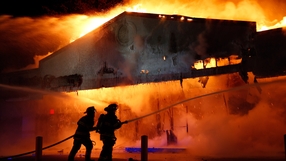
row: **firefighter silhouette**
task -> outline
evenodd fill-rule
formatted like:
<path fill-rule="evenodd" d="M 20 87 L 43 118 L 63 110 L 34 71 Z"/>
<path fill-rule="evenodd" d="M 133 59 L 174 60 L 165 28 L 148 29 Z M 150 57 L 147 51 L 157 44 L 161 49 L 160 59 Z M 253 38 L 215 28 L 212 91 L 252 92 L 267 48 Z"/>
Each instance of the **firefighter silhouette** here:
<path fill-rule="evenodd" d="M 78 122 L 77 123 L 78 126 L 73 137 L 74 139 L 73 146 L 70 152 L 68 157 L 68 161 L 74 161 L 74 158 L 79 149 L 80 149 L 81 145 L 84 145 L 86 149 L 85 157 L 85 161 L 91 161 L 91 152 L 93 148 L 93 146 L 92 142 L 90 138 L 90 131 L 96 130 L 96 127 L 94 127 L 94 118 L 96 110 L 93 105 L 92 107 L 88 107 L 84 113 L 86 113 L 86 115 L 80 118 Z"/>
<path fill-rule="evenodd" d="M 98 120 L 97 126 L 97 131 L 100 135 L 100 139 L 103 143 L 102 151 L 101 152 L 98 161 L 112 161 L 112 155 L 113 147 L 115 144 L 117 139 L 115 136 L 115 130 L 120 128 L 122 125 L 128 121 L 122 122 L 117 118 L 116 113 L 118 106 L 117 104 L 110 104 L 109 106 L 104 109 L 107 113 L 108 114 L 101 114 Z"/>

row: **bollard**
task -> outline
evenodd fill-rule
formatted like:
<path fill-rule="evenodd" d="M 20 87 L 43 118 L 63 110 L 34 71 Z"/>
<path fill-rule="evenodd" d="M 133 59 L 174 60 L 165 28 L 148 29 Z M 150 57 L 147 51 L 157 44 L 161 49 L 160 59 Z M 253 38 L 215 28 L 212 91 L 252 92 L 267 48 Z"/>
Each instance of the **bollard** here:
<path fill-rule="evenodd" d="M 285 161 L 286 161 L 286 134 L 284 134 L 284 144 L 285 156 Z"/>
<path fill-rule="evenodd" d="M 37 136 L 36 138 L 36 142 L 35 157 L 36 161 L 41 161 L 42 159 L 42 146 L 43 138 L 41 136 Z"/>
<path fill-rule="evenodd" d="M 141 137 L 141 161 L 147 161 L 148 159 L 148 136 L 144 135 L 142 136 Z"/>

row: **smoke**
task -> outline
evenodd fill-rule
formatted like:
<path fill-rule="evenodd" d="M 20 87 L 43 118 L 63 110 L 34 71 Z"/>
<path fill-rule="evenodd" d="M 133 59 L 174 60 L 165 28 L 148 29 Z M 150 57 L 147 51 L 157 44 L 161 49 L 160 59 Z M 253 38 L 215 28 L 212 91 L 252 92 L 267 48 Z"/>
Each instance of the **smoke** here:
<path fill-rule="evenodd" d="M 196 47 L 194 49 L 198 55 L 199 55 L 203 58 L 201 59 L 205 59 L 207 56 L 207 51 L 206 51 L 208 47 L 207 39 L 205 38 L 204 33 L 202 33 L 198 36 L 197 40 L 198 38 L 198 43 Z"/>
<path fill-rule="evenodd" d="M 282 130 L 281 127 L 285 127 L 285 122 L 283 122 L 280 111 L 272 110 L 267 104 L 267 102 L 261 101 L 248 115 L 242 116 L 232 116 L 225 113 L 217 113 L 214 115 L 209 114 L 205 116 L 202 120 L 196 122 L 194 127 L 189 130 L 194 134 L 192 140 L 190 141 L 191 145 L 190 150 L 201 155 L 227 156 L 241 156 L 278 155 L 283 149 L 283 134 L 286 130 Z"/>
<path fill-rule="evenodd" d="M 70 38 L 73 36 L 69 34 L 69 30 L 65 30 L 68 28 L 72 29 L 74 27 L 71 22 L 72 16 L 59 18 L 54 17 L 50 17 L 32 18 L 26 17 L 14 18 L 10 16 L 1 16 L 1 22 L 0 29 L 1 41 L 0 39 L 1 45 L 0 50 L 1 64 L 0 68 L 2 69 L 6 67 L 11 68 L 18 69 L 34 63 L 34 56 L 38 55 L 41 56 L 45 55 L 58 49 L 69 43 Z"/>

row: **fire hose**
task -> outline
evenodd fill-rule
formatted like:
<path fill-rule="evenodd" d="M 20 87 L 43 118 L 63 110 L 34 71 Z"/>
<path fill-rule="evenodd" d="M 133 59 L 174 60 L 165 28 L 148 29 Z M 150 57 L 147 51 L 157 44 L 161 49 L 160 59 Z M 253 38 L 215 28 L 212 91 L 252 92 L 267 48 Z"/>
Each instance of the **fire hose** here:
<path fill-rule="evenodd" d="M 284 80 L 273 81 L 271 82 L 259 83 L 249 84 L 237 87 L 236 87 L 229 89 L 219 91 L 206 94 L 193 97 L 189 98 L 173 104 L 164 108 L 158 110 L 152 113 L 147 114 L 140 117 L 139 117 L 122 122 L 122 124 L 127 124 L 127 123 L 142 119 L 149 116 L 153 115 L 157 113 L 159 113 L 172 107 L 189 101 L 203 97 L 205 97 L 218 94 L 227 92 L 232 91 L 240 90 L 245 88 L 248 87 L 259 87 L 259 85 L 265 85 L 274 83 L 285 82 L 286 80 L 286 79 Z M 30 154 L 35 153 L 35 151 L 32 151 L 28 152 L 11 156 L 0 158 L 0 160 L 4 160 L 13 158 Z M 47 146 L 41 149 L 44 150 L 59 144 L 67 140 L 68 140 L 74 136 L 75 135 L 72 135 L 58 142 L 51 145 Z"/>
<path fill-rule="evenodd" d="M 35 151 L 32 151 L 24 153 L 11 156 L 0 158 L 0 160 L 4 160 L 13 158 L 22 156 L 30 154 L 35 153 Z M 59 144 L 73 137 L 75 135 L 71 135 L 73 136 L 70 136 L 56 143 L 50 145 L 43 148 L 41 149 L 44 150 Z"/>

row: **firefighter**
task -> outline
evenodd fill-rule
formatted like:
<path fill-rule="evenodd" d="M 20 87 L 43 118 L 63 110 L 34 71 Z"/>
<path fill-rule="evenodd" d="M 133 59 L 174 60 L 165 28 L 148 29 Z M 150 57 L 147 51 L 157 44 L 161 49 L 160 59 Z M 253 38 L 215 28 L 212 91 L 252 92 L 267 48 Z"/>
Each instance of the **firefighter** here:
<path fill-rule="evenodd" d="M 101 133 L 100 134 L 100 139 L 103 143 L 102 151 L 101 152 L 98 161 L 112 161 L 112 155 L 113 147 L 115 144 L 117 139 L 115 136 L 115 130 L 120 128 L 122 125 L 128 121 L 122 122 L 117 118 L 116 113 L 117 108 L 118 110 L 118 105 L 116 104 L 110 104 L 109 106 L 104 109 L 107 113 L 108 114 L 101 114 L 98 120 L 97 127 L 97 132 Z"/>
<path fill-rule="evenodd" d="M 91 158 L 91 153 L 93 146 L 93 144 L 90 138 L 90 131 L 96 130 L 96 127 L 94 127 L 94 118 L 96 111 L 96 110 L 93 105 L 92 107 L 88 107 L 84 113 L 86 113 L 86 115 L 80 118 L 78 122 L 77 123 L 78 126 L 73 137 L 74 139 L 73 146 L 70 152 L 68 157 L 68 161 L 74 161 L 74 158 L 79 149 L 80 149 L 81 145 L 84 145 L 86 149 L 85 156 L 85 161 L 92 161 Z"/>

